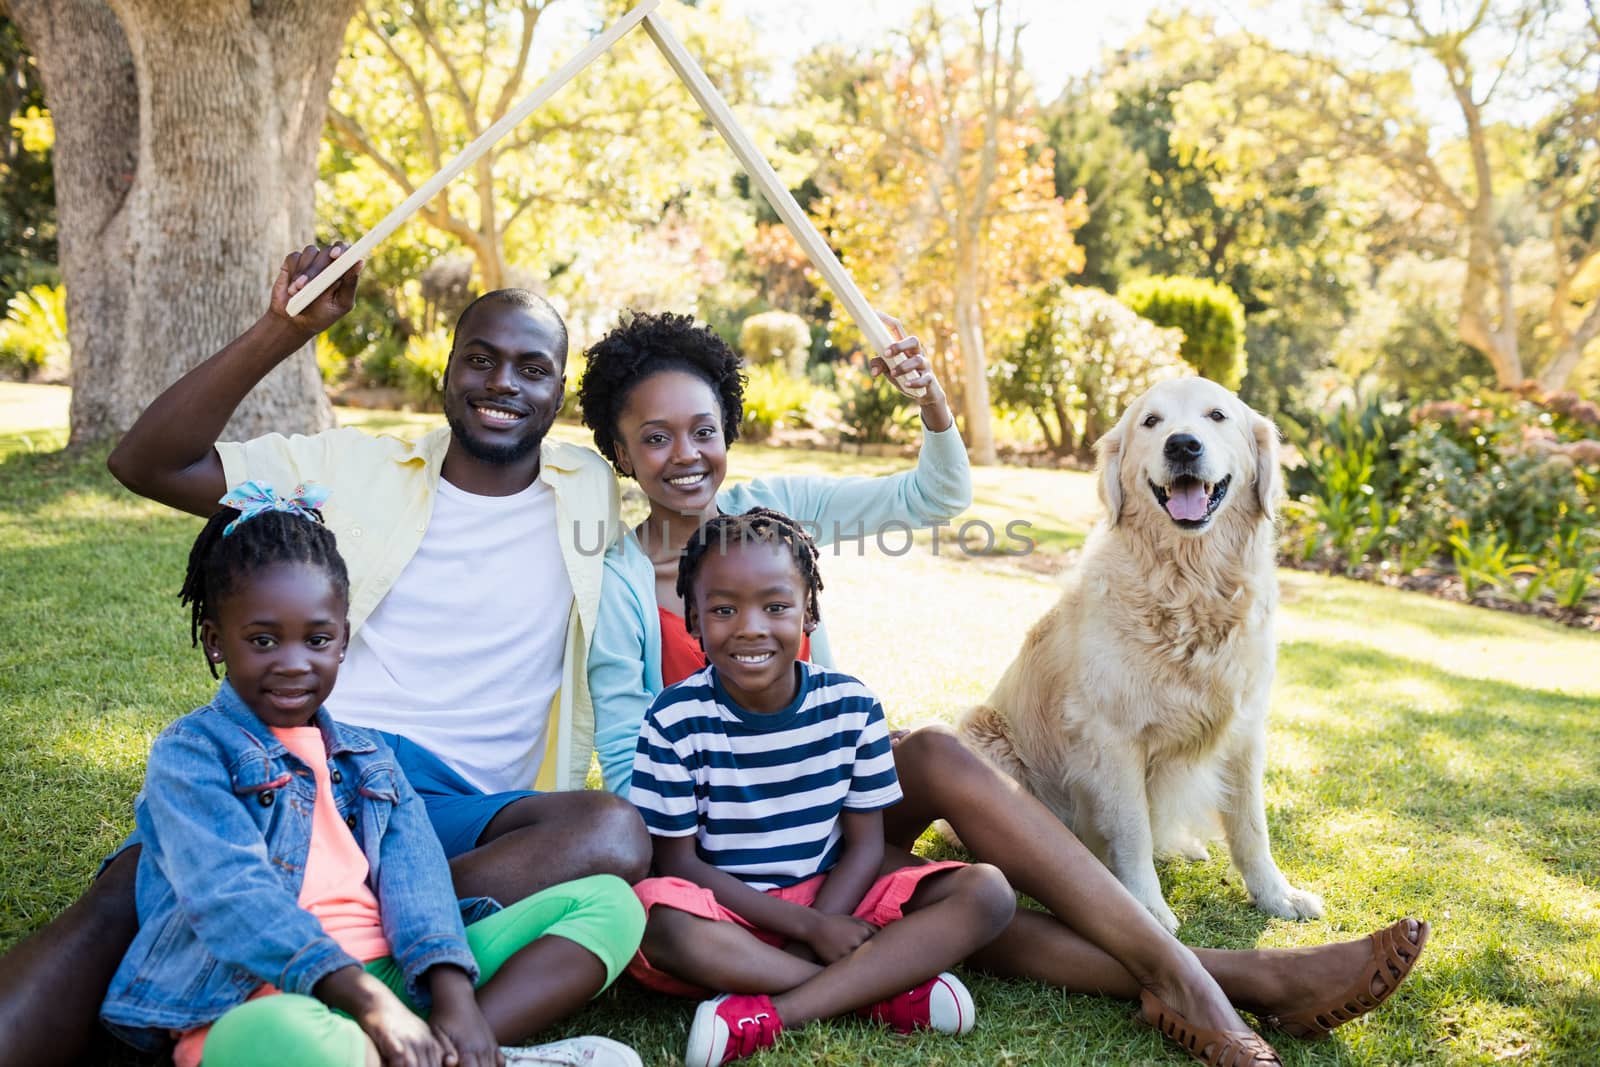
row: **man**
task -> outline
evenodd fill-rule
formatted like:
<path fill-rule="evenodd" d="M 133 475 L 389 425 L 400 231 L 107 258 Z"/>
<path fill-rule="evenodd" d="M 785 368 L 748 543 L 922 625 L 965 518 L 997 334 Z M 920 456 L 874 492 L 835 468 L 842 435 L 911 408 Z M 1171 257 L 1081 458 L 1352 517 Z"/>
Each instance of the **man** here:
<path fill-rule="evenodd" d="M 154 400 L 109 457 L 111 472 L 136 493 L 198 515 L 210 515 L 228 488 L 250 479 L 287 491 L 300 482 L 319 482 L 331 492 L 324 514 L 350 567 L 352 641 L 330 708 L 341 721 L 387 731 L 444 844 L 458 895 L 512 902 L 554 884 L 601 872 L 637 881 L 649 867 L 649 840 L 632 806 L 604 792 L 582 790 L 593 741 L 584 662 L 598 607 L 604 543 L 619 529 L 616 486 L 604 461 L 589 450 L 546 439 L 563 398 L 567 340 L 564 324 L 549 303 L 520 289 L 492 292 L 474 302 L 458 320 L 445 379 L 444 402 L 448 425 L 411 444 L 350 430 L 218 444 L 229 417 L 258 381 L 353 306 L 359 265 L 297 317 L 288 316 L 287 300 L 344 250 L 340 245 L 291 253 L 280 268 L 268 310 L 253 326 Z M 0 1067 L 71 1062 L 92 1028 L 106 986 L 135 930 L 132 848 L 117 856 L 82 899 L 11 952 L 0 966 Z"/>

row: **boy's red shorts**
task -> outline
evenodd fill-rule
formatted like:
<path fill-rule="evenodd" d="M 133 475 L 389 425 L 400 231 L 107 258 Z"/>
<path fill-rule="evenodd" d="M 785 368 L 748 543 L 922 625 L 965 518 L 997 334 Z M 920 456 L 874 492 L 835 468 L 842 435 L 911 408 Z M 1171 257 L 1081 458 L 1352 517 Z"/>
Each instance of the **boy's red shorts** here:
<path fill-rule="evenodd" d="M 701 918 L 738 924 L 769 944 L 782 945 L 786 938 L 757 928 L 737 914 L 721 905 L 711 890 L 684 879 L 673 877 L 652 877 L 635 884 L 634 891 L 648 913 L 655 905 L 664 905 Z M 903 908 L 923 878 L 942 871 L 965 866 L 959 861 L 942 861 L 906 866 L 879 878 L 871 885 L 852 915 L 880 928 L 903 917 Z M 704 998 L 712 993 L 659 970 L 648 961 L 641 946 L 626 971 L 645 986 L 664 993 Z M 786 887 L 766 891 L 768 895 L 792 903 L 810 907 L 827 877 L 826 873 Z"/>

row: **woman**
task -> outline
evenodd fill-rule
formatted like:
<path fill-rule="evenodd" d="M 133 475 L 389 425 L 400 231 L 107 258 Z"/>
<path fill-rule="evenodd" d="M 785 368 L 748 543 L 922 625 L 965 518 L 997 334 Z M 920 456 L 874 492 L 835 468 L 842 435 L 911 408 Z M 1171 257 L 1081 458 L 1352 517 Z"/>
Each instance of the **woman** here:
<path fill-rule="evenodd" d="M 660 690 L 704 666 L 684 628 L 675 588 L 679 555 L 692 532 L 709 516 L 763 506 L 787 513 L 809 527 L 821 543 L 893 521 L 924 526 L 952 519 L 970 504 L 970 473 L 948 404 L 916 341 L 885 316 L 903 360 L 892 372 L 881 358 L 873 366 L 920 403 L 924 434 L 916 468 L 882 478 L 777 477 L 722 489 L 728 447 L 736 438 L 743 409 L 739 358 L 721 339 L 686 316 L 635 314 L 590 349 L 579 402 L 597 446 L 623 476 L 634 478 L 651 503 L 649 516 L 610 551 L 589 670 L 601 764 L 608 788 L 624 793 L 643 714 Z M 1037 979 L 1071 990 L 1140 1000 L 1144 1018 L 1205 1063 L 1278 1063 L 1276 1053 L 1238 1017 L 1233 1005 L 1253 1012 L 1293 1036 L 1314 1037 L 1375 1007 L 1407 976 L 1427 937 L 1428 925 L 1408 918 L 1363 940 L 1294 950 L 1190 950 L 1168 935 L 1064 825 L 1010 779 L 971 753 L 947 729 L 923 728 L 900 738 L 894 760 L 905 798 L 884 816 L 887 842 L 908 849 L 934 819 L 945 818 L 977 858 L 1000 867 L 1015 888 L 1045 905 L 1050 914 L 1021 909 L 1005 933 L 972 961 L 992 973 Z M 810 657 L 831 666 L 831 651 L 821 625 L 811 636 Z"/>

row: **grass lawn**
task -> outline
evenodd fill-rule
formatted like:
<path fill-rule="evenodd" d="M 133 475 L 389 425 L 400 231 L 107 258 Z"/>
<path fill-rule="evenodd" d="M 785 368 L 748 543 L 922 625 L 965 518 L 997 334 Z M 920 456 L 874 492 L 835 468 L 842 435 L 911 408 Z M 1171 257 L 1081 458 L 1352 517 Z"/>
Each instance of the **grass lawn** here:
<path fill-rule="evenodd" d="M 1286 1063 L 1600 1063 L 1600 748 L 1593 736 L 1600 705 L 1600 635 L 1343 580 L 1284 571 L 1280 659 L 1266 791 L 1276 854 L 1291 881 L 1324 894 L 1328 919 L 1295 925 L 1253 911 L 1223 857 L 1161 871 L 1187 942 L 1222 947 L 1291 946 L 1356 935 L 1408 912 L 1432 919 L 1435 933 L 1418 973 L 1379 1013 L 1316 1045 L 1278 1038 Z M 100 859 L 127 831 L 149 741 L 164 724 L 206 699 L 212 688 L 174 596 L 197 521 L 131 497 L 105 473 L 102 452 L 79 457 L 51 452 L 64 441 L 66 390 L 0 384 L 0 854 L 0 949 L 46 921 L 76 896 Z M 1028 624 L 1056 595 L 1052 579 L 1012 560 L 932 551 L 925 537 L 917 549 L 887 560 L 874 550 L 823 555 L 823 609 L 848 668 L 876 688 L 897 725 L 949 719 L 989 690 Z M 1134 1021 L 1130 1004 L 973 977 L 981 1025 L 968 1039 L 899 1039 L 853 1022 L 816 1026 L 759 1059 L 770 1067 L 840 1065 L 1185 1063 L 1183 1056 Z M 1075 544 L 1095 512 L 1092 478 L 1066 471 L 980 470 L 974 514 L 999 529 L 1014 518 L 1032 522 L 1046 548 Z M 620 987 L 574 1022 L 572 1030 L 611 1033 L 634 1043 L 652 1066 L 672 1064 L 681 1053 L 690 1008 Z M 739 446 L 732 467 L 743 476 L 795 471 L 882 473 L 900 462 Z M 406 433 L 434 423 L 434 417 L 341 411 L 345 420 Z M 98 1062 L 119 1065 L 143 1062 L 109 1049 Z M 560 436 L 585 440 L 581 427 L 559 427 Z"/>

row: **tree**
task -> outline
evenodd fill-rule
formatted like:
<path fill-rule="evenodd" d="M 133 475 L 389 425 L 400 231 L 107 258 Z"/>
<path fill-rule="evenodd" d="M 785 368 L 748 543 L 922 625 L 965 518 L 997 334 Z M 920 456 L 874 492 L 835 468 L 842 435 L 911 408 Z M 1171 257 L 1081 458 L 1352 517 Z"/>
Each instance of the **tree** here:
<path fill-rule="evenodd" d="M 10 11 L 37 63 L 57 132 L 54 156 L 62 272 L 67 290 L 74 384 L 71 424 L 73 444 L 117 433 L 169 382 L 236 335 L 260 313 L 267 287 L 284 252 L 311 233 L 312 186 L 327 92 L 353 0 L 9 0 Z M 244 436 L 269 430 L 312 431 L 332 423 L 309 347 L 267 378 L 230 422 L 229 433 Z"/>
<path fill-rule="evenodd" d="M 0 14 L 0 140 L 0 300 L 32 285 L 58 282 L 54 193 L 51 181 L 50 155 L 53 135 L 36 68 L 24 49 L 15 24 Z"/>
<path fill-rule="evenodd" d="M 1208 142 L 1219 151 L 1306 160 L 1334 169 L 1371 167 L 1388 182 L 1390 201 L 1417 218 L 1448 219 L 1452 247 L 1466 262 L 1455 325 L 1460 339 L 1484 354 L 1504 387 L 1533 377 L 1550 390 L 1566 383 L 1589 342 L 1600 335 L 1600 298 L 1576 283 L 1600 255 L 1600 233 L 1593 222 L 1600 207 L 1600 21 L 1591 3 L 1581 11 L 1553 0 L 1482 0 L 1466 5 L 1422 5 L 1415 0 L 1324 0 L 1321 40 L 1341 44 L 1296 52 L 1253 38 L 1226 80 L 1179 102 L 1179 112 L 1214 136 L 1195 138 L 1197 152 L 1209 156 Z M 1547 341 L 1535 352 L 1522 343 L 1518 309 L 1516 248 L 1530 239 L 1544 244 L 1548 258 Z M 1443 136 L 1436 111 L 1423 99 L 1419 78 L 1436 78 L 1459 124 L 1459 137 Z M 1544 101 L 1547 116 L 1533 130 L 1516 123 L 1511 107 Z M 1357 49 L 1380 58 L 1379 66 L 1351 63 L 1348 54 Z"/>
<path fill-rule="evenodd" d="M 1190 369 L 1179 352 L 1182 332 L 1153 324 L 1110 295 L 1092 287 L 1054 286 L 1040 299 L 1027 333 L 1003 346 L 993 369 L 997 397 L 1004 403 L 1033 415 L 1052 454 L 1063 457 L 1090 457 L 1095 441 L 1114 424 L 1129 404 L 1156 382 L 1188 374 Z"/>
<path fill-rule="evenodd" d="M 606 254 L 615 255 L 659 222 L 676 227 L 705 204 L 686 205 L 687 193 L 727 187 L 736 162 L 642 32 L 629 34 L 418 212 L 445 244 L 458 244 L 472 256 L 479 284 L 486 290 L 528 280 L 512 278 L 508 263 L 517 262 L 527 274 L 550 277 L 571 268 L 602 233 Z M 331 97 L 328 133 L 337 150 L 324 169 L 363 205 L 350 210 L 360 225 L 370 225 L 505 114 L 549 73 L 534 62 L 560 0 L 425 0 L 399 5 L 369 0 L 350 27 L 347 52 Z M 759 66 L 745 26 L 719 18 L 715 8 L 672 12 L 674 22 L 731 100 L 744 97 Z M 615 2 L 595 6 L 614 15 Z"/>
<path fill-rule="evenodd" d="M 893 50 L 876 53 L 844 101 L 846 125 L 821 182 L 828 195 L 816 208 L 837 247 L 874 302 L 912 322 L 921 336 L 944 375 L 964 419 L 965 438 L 974 463 L 995 463 L 986 351 L 989 340 L 1023 328 L 1036 289 L 1082 267 L 1082 255 L 1071 234 L 1084 218 L 1081 196 L 1068 201 L 1055 195 L 1052 157 L 1043 139 L 1019 52 L 1022 27 L 1001 0 L 974 3 L 972 22 L 952 24 L 930 6 L 917 13 Z"/>
<path fill-rule="evenodd" d="M 1244 305 L 1250 370 L 1240 388 L 1247 401 L 1262 410 L 1276 413 L 1309 372 L 1330 360 L 1329 343 L 1349 313 L 1366 253 L 1374 194 L 1348 177 L 1266 154 L 1225 151 L 1215 142 L 1233 133 L 1225 110 L 1204 127 L 1179 122 L 1176 105 L 1229 78 L 1235 64 L 1256 59 L 1242 34 L 1220 34 L 1211 18 L 1179 14 L 1153 16 L 1140 32 L 1106 57 L 1104 68 L 1069 89 L 1049 108 L 1059 194 L 1085 189 L 1091 212 L 1089 223 L 1074 234 L 1086 251 L 1086 281 L 1113 290 L 1142 275 L 1182 275 L 1210 280 L 1233 291 Z M 1241 102 L 1219 92 L 1220 104 L 1239 106 Z"/>

